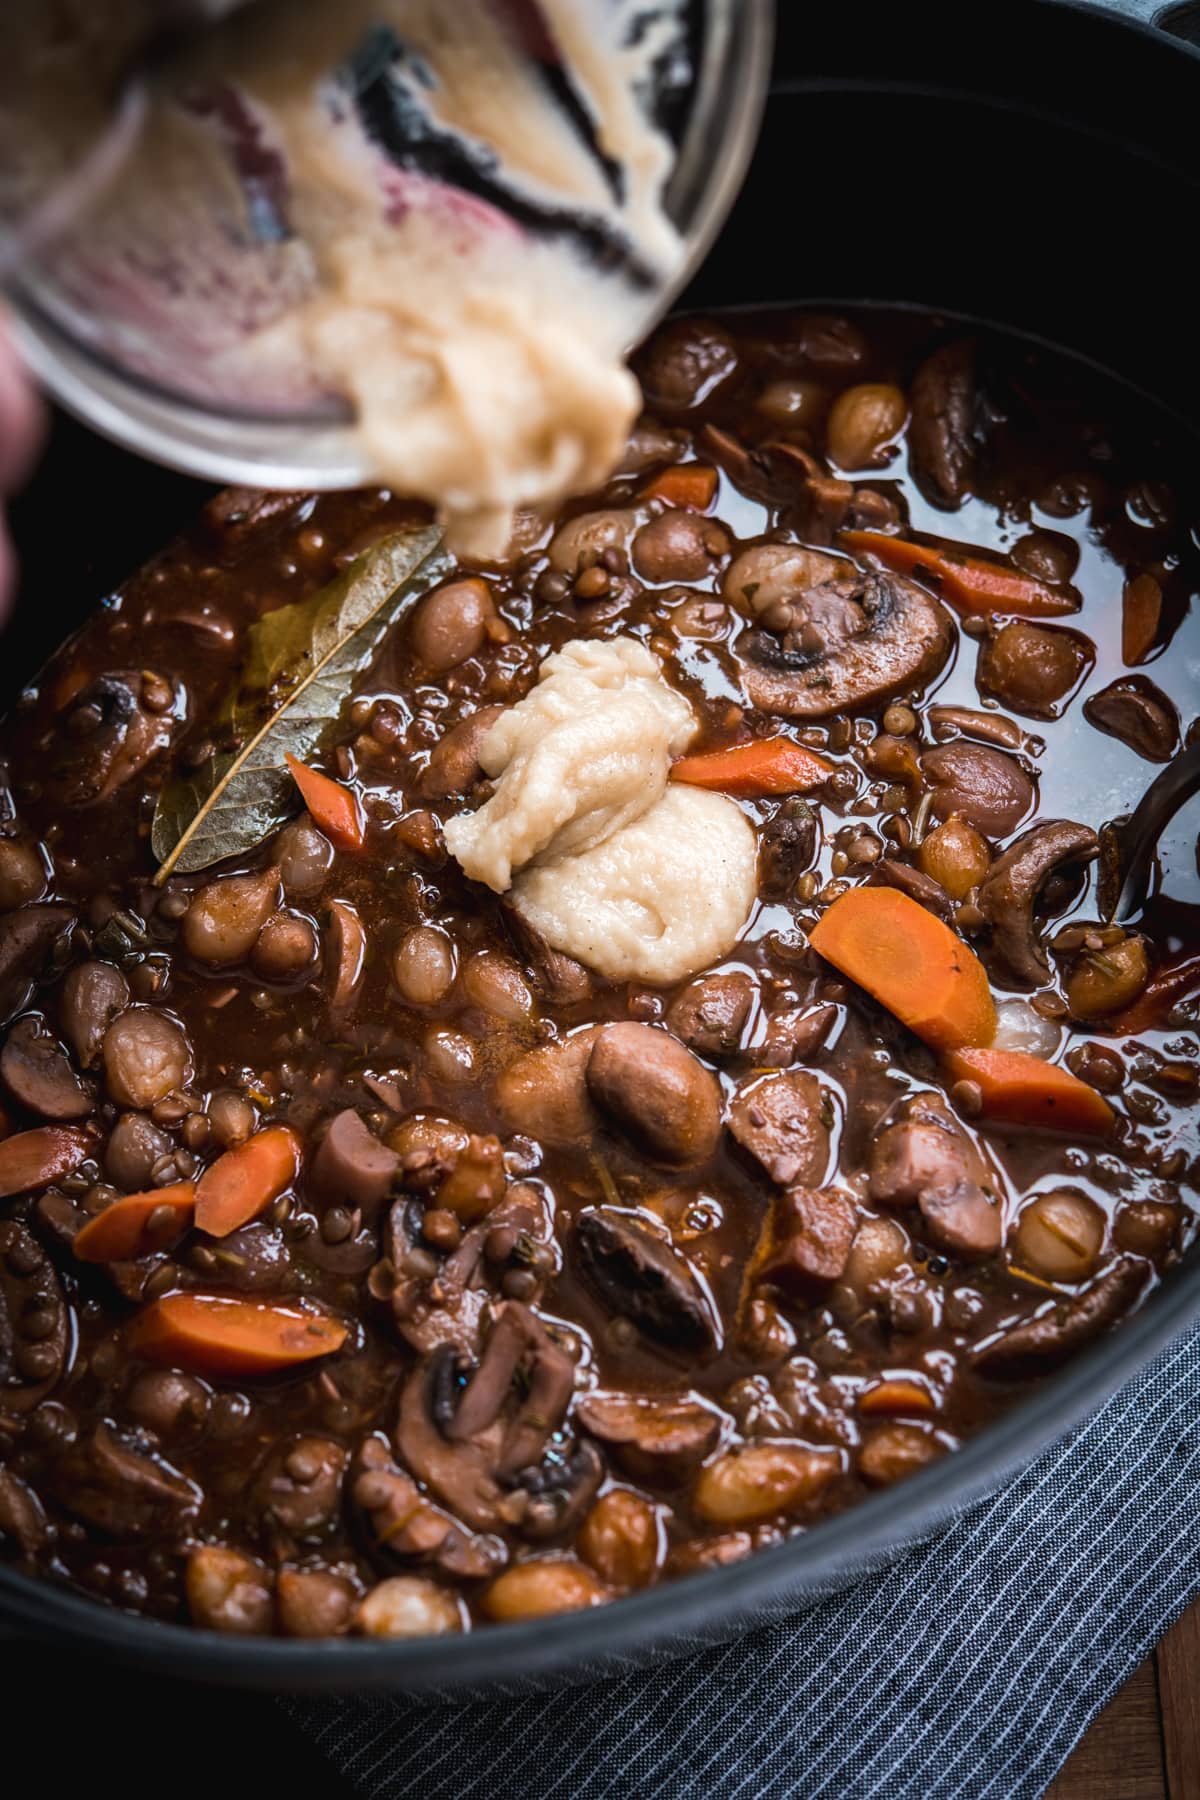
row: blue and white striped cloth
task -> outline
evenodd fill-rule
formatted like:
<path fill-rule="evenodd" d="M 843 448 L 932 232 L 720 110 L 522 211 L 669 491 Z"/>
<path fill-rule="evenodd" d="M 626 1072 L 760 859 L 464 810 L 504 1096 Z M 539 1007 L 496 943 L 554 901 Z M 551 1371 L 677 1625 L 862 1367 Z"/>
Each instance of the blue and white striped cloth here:
<path fill-rule="evenodd" d="M 1040 1458 L 1000 1494 L 977 1505 L 942 1535 L 900 1557 L 889 1570 L 806 1612 L 680 1662 L 550 1694 L 466 1704 L 414 1704 L 392 1699 L 294 1699 L 285 1707 L 367 1800 L 712 1800 L 1036 1800 L 1089 1723 L 1180 1612 L 1200 1593 L 1200 1330 L 1174 1343 L 1084 1426 Z"/>

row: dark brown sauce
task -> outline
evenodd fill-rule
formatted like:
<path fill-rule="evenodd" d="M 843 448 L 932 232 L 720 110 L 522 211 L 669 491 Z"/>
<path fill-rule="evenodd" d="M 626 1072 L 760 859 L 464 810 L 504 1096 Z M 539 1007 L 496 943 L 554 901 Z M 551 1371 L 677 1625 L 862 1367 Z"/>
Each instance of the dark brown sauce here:
<path fill-rule="evenodd" d="M 539 590 L 547 531 L 512 566 L 484 570 L 510 634 L 445 674 L 414 678 L 406 628 L 398 626 L 342 716 L 343 759 L 323 766 L 354 780 L 372 822 L 365 855 L 338 855 L 322 891 L 289 901 L 321 930 L 331 898 L 356 906 L 370 945 L 365 979 L 353 1008 L 333 1019 L 319 972 L 272 982 L 247 967 L 208 969 L 180 950 L 177 921 L 160 912 L 148 831 L 163 758 L 98 806 L 65 809 L 53 767 L 68 713 L 93 678 L 112 669 L 156 670 L 185 683 L 187 717 L 169 753 L 176 758 L 202 746 L 249 621 L 319 588 L 360 548 L 415 510 L 384 494 L 303 498 L 259 524 L 202 522 L 131 580 L 21 698 L 4 736 L 16 817 L 53 859 L 53 890 L 83 921 L 73 958 L 118 908 L 145 920 L 147 939 L 126 961 L 135 999 L 167 1009 L 186 1025 L 196 1072 L 186 1092 L 199 1117 L 219 1089 L 248 1095 L 260 1121 L 285 1120 L 315 1143 L 329 1117 L 350 1106 L 384 1137 L 410 1112 L 441 1114 L 480 1134 L 501 1131 L 491 1084 L 517 1055 L 595 1021 L 662 1021 L 673 993 L 615 984 L 569 1006 L 545 1001 L 516 1024 L 487 1014 L 456 985 L 440 1003 L 406 1008 L 388 974 L 396 947 L 412 924 L 435 921 L 456 943 L 459 969 L 477 948 L 513 952 L 500 904 L 444 857 L 413 848 L 420 775 L 443 732 L 481 706 L 520 699 L 547 654 L 581 633 L 637 636 L 659 656 L 704 723 L 697 748 L 732 742 L 745 726 L 807 732 L 841 772 L 837 794 L 820 798 L 825 836 L 806 891 L 764 901 L 722 969 L 747 971 L 757 991 L 739 1056 L 716 1066 L 727 1101 L 754 1071 L 767 1015 L 832 999 L 839 1017 L 823 1047 L 803 1057 L 834 1102 L 829 1174 L 865 1207 L 863 1177 L 878 1122 L 907 1095 L 944 1087 L 935 1056 L 806 948 L 828 884 L 853 882 L 835 838 L 848 825 L 876 831 L 899 809 L 864 761 L 885 707 L 790 725 L 745 713 L 733 643 L 746 620 L 722 607 L 701 637 L 672 629 L 680 594 L 671 582 L 592 606 Z M 852 1503 L 869 1489 L 858 1456 L 875 1431 L 856 1403 L 880 1374 L 925 1386 L 936 1405 L 907 1426 L 938 1452 L 983 1427 L 1035 1381 L 986 1378 L 972 1366 L 972 1349 L 1052 1296 L 1066 1309 L 1115 1258 L 1111 1234 L 1084 1282 L 1046 1285 L 1000 1256 L 964 1262 L 914 1233 L 901 1296 L 839 1287 L 775 1308 L 767 1338 L 746 1330 L 746 1268 L 776 1190 L 726 1134 L 712 1160 L 678 1173 L 653 1165 L 617 1130 L 563 1149 L 506 1134 L 510 1177 L 530 1181 L 554 1215 L 560 1265 L 537 1307 L 578 1358 L 577 1393 L 594 1386 L 652 1396 L 693 1391 L 723 1410 L 726 1442 L 795 1440 L 840 1451 L 839 1471 L 814 1498 L 729 1531 L 692 1511 L 688 1481 L 647 1481 L 608 1457 L 608 1479 L 653 1501 L 673 1572 L 765 1542 Z M 303 1177 L 279 1227 L 262 1224 L 277 1270 L 255 1297 L 318 1302 L 352 1324 L 341 1354 L 289 1377 L 208 1383 L 205 1427 L 175 1440 L 146 1433 L 129 1408 L 131 1369 L 124 1334 L 138 1302 L 52 1237 L 32 1195 L 0 1201 L 0 1220 L 30 1221 L 57 1268 L 74 1335 L 67 1371 L 40 1407 L 8 1417 L 0 1388 L 0 1464 L 41 1499 L 48 1527 L 28 1560 L 124 1607 L 186 1618 L 181 1570 L 195 1544 L 226 1544 L 257 1559 L 268 1587 L 276 1566 L 334 1570 L 358 1594 L 386 1575 L 430 1571 L 369 1549 L 347 1496 L 310 1540 L 267 1526 L 249 1474 L 290 1432 L 328 1433 L 351 1452 L 369 1433 L 392 1434 L 398 1388 L 415 1359 L 359 1272 L 339 1276 L 311 1260 L 328 1206 Z M 951 514 L 928 503 L 905 451 L 856 483 L 893 503 L 906 531 L 1004 555 L 1051 533 L 1081 604 L 1061 625 L 1091 640 L 1095 663 L 1058 718 L 1017 717 L 1037 789 L 1036 819 L 1074 819 L 1097 828 L 1133 808 L 1155 766 L 1084 719 L 1083 701 L 1122 675 L 1122 591 L 1129 576 L 1152 572 L 1164 597 L 1157 646 L 1140 668 L 1176 705 L 1185 734 L 1200 711 L 1200 545 L 1188 447 L 1131 394 L 1074 363 L 1009 339 L 981 340 L 982 449 L 975 494 Z M 1186 995 L 1182 1010 L 1129 1042 L 1097 1022 L 1064 1029 L 1064 1048 L 1093 1042 L 1120 1052 L 1117 1136 L 1101 1147 L 1018 1129 L 980 1131 L 1009 1183 L 1011 1221 L 1023 1195 L 1065 1186 L 1091 1198 L 1111 1229 L 1124 1207 L 1150 1202 L 1164 1222 L 1145 1282 L 1183 1253 L 1195 1229 L 1200 1042 Z M 621 1320 L 580 1273 L 571 1222 L 582 1210 L 612 1204 L 659 1218 L 706 1286 L 722 1322 L 722 1348 L 706 1357 L 671 1349 Z M 923 355 L 952 332 L 921 316 L 864 314 L 856 366 L 835 371 L 799 357 L 792 315 L 727 320 L 742 357 L 736 382 L 681 423 L 719 425 L 751 448 L 781 434 L 756 403 L 767 382 L 801 377 L 828 395 L 865 380 L 909 386 Z M 134 1527 L 116 1499 L 115 1526 L 77 1503 L 83 1457 L 101 1420 L 200 1486 L 199 1505 Z M 1182 813 L 1164 841 L 1160 889 L 1140 924 L 1158 966 L 1199 947 L 1195 806 Z M 931 704 L 978 708 L 977 640 L 959 629 L 944 670 L 909 700 L 926 724 Z M 743 543 L 777 531 L 779 515 L 723 478 L 712 513 Z M 221 1289 L 221 1269 L 185 1239 L 171 1266 L 181 1284 Z M 1094 880 L 1061 897 L 1046 935 L 1097 917 Z M 104 1204 L 102 1154 L 57 1188 L 86 1209 Z M 472 1067 L 452 1081 L 428 1047 L 436 1027 L 467 1040 Z M 620 478 L 565 514 L 627 501 L 646 475 Z M 59 1028 L 62 976 L 51 970 L 29 1003 Z M 516 1559 L 571 1551 L 574 1531 L 534 1543 L 508 1533 Z M 779 810 L 770 799 L 743 803 L 761 827 Z M 209 874 L 171 881 L 168 894 L 198 893 Z M 269 866 L 271 845 L 220 874 Z M 186 1148 L 182 1120 L 163 1122 L 170 1144 Z M 791 436 L 820 455 L 821 427 Z M 196 1171 L 217 1149 L 197 1131 Z M 554 1441 L 564 1455 L 577 1438 L 568 1421 Z M 12 1104 L 12 1130 L 41 1123 Z M 0 1513 L 0 1543 L 13 1553 L 15 1533 Z M 100 1143 L 115 1116 L 101 1094 Z"/>

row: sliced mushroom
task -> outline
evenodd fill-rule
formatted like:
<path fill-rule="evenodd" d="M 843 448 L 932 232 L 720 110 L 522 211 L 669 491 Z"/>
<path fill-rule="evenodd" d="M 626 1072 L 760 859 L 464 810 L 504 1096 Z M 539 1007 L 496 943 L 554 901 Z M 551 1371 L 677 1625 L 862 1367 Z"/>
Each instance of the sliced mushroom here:
<path fill-rule="evenodd" d="M 736 646 L 745 668 L 744 687 L 753 706 L 786 716 L 814 718 L 878 702 L 901 690 L 909 692 L 927 682 L 943 665 L 952 641 L 952 625 L 940 604 L 913 582 L 893 574 L 870 571 L 832 580 L 782 600 L 762 614 L 760 624 L 743 632 Z"/>
<path fill-rule="evenodd" d="M 1143 1261 L 1126 1257 L 1119 1260 L 1080 1294 L 1054 1303 L 1033 1317 L 1008 1329 L 974 1354 L 974 1366 L 984 1376 L 1006 1380 L 1023 1378 L 1055 1366 L 1073 1356 L 1115 1322 L 1135 1304 L 1145 1286 L 1147 1271 Z"/>
<path fill-rule="evenodd" d="M 506 1424 L 498 1418 L 472 1440 L 454 1441 L 445 1436 L 436 1419 L 435 1404 L 441 1386 L 455 1381 L 458 1353 L 447 1344 L 413 1371 L 403 1389 L 395 1437 L 396 1448 L 402 1465 L 448 1506 L 453 1514 L 476 1532 L 491 1532 L 504 1522 L 503 1492 L 496 1477 L 496 1466 Z"/>
<path fill-rule="evenodd" d="M 715 1350 L 721 1344 L 721 1327 L 688 1259 L 664 1239 L 657 1236 L 634 1216 L 611 1208 L 591 1208 L 578 1215 L 575 1230 L 575 1250 L 586 1280 L 606 1308 L 616 1316 L 628 1319 L 646 1335 L 669 1348 L 699 1352 Z"/>
<path fill-rule="evenodd" d="M 869 885 L 885 885 L 901 891 L 943 920 L 950 920 L 954 911 L 954 902 L 940 883 L 919 869 L 891 857 L 885 857 L 873 866 L 869 879 Z"/>
<path fill-rule="evenodd" d="M 527 1307 L 508 1301 L 500 1309 L 476 1369 L 460 1394 L 463 1359 L 451 1345 L 442 1346 L 410 1379 L 403 1393 L 396 1445 L 407 1467 L 474 1529 L 484 1531 L 521 1515 L 525 1502 L 506 1501 L 500 1480 L 511 1480 L 540 1461 L 548 1441 L 564 1419 L 574 1386 L 575 1364 Z"/>
<path fill-rule="evenodd" d="M 38 1190 L 70 1173 L 86 1158 L 93 1147 L 92 1139 L 83 1130 L 61 1126 L 45 1126 L 17 1133 L 0 1141 L 0 1197 Z"/>
<path fill-rule="evenodd" d="M 397 1329 L 412 1346 L 425 1354 L 446 1343 L 467 1355 L 474 1355 L 489 1297 L 485 1276 L 500 1279 L 511 1267 L 542 1277 L 553 1265 L 553 1258 L 544 1250 L 550 1227 L 545 1205 L 536 1190 L 525 1184 L 514 1184 L 491 1213 L 465 1233 L 457 1249 L 431 1273 L 413 1269 L 413 1250 L 426 1265 L 431 1256 L 420 1240 L 421 1207 L 409 1198 L 393 1203 L 385 1233 L 385 1260 L 371 1276 L 371 1290 L 377 1297 L 389 1299 Z"/>
<path fill-rule="evenodd" d="M 985 746 L 963 742 L 953 742 L 925 752 L 920 759 L 921 771 L 932 792 L 932 811 L 940 821 L 957 815 L 987 837 L 1007 837 L 1031 811 L 1037 794 L 1032 778 L 1014 757 Z"/>
<path fill-rule="evenodd" d="M 61 1463 L 63 1504 L 83 1522 L 115 1538 L 139 1537 L 173 1526 L 197 1511 L 203 1498 L 200 1488 L 165 1459 L 120 1437 L 110 1424 L 102 1420 L 85 1442 L 68 1453 Z"/>
<path fill-rule="evenodd" d="M 731 563 L 723 579 L 722 592 L 729 603 L 747 610 L 756 618 L 798 594 L 853 575 L 853 565 L 847 558 L 832 556 L 800 545 L 769 542 L 752 545 L 741 552 Z"/>
<path fill-rule="evenodd" d="M 1033 915 L 1038 896 L 1051 874 L 1066 865 L 1088 862 L 1098 854 L 1099 842 L 1096 833 L 1088 826 L 1067 821 L 1055 821 L 1037 825 L 1023 835 L 995 861 L 978 891 L 977 904 L 992 928 L 991 953 L 1007 975 L 1024 984 L 1039 986 L 1049 979 L 1049 962 Z"/>
<path fill-rule="evenodd" d="M 39 1404 L 59 1382 L 65 1368 L 68 1345 L 69 1312 L 55 1269 L 40 1245 L 23 1225 L 9 1221 L 0 1223 L 0 1416 L 27 1413 Z"/>
<path fill-rule="evenodd" d="M 536 1542 L 559 1536 L 571 1530 L 580 1523 L 587 1512 L 606 1474 L 605 1461 L 592 1443 L 583 1439 L 567 1455 L 546 1457 L 538 1468 L 527 1471 L 520 1486 L 528 1498 L 518 1525 L 522 1536 Z"/>
<path fill-rule="evenodd" d="M 1138 755 L 1152 762 L 1168 762 L 1178 749 L 1180 736 L 1179 715 L 1172 701 L 1148 678 L 1137 674 L 1117 679 L 1084 702 L 1084 715 L 1093 726 L 1123 742 Z"/>
<path fill-rule="evenodd" d="M 934 505 L 947 510 L 955 510 L 974 489 L 978 449 L 976 437 L 977 399 L 975 369 L 975 345 L 969 340 L 960 340 L 943 346 L 922 362 L 913 379 L 910 391 L 911 418 L 908 436 L 914 475 L 923 493 Z"/>
<path fill-rule="evenodd" d="M 329 904 L 323 940 L 327 971 L 326 981 L 330 1012 L 335 1015 L 346 1015 L 358 995 L 367 953 L 367 937 L 365 928 L 355 907 L 345 900 L 333 899 Z"/>
<path fill-rule="evenodd" d="M 712 1451 L 721 1433 L 723 1415 L 697 1396 L 649 1397 L 618 1392 L 595 1391 L 578 1399 L 574 1415 L 579 1424 L 616 1453 L 625 1468 L 636 1478 L 651 1480 L 680 1480 Z"/>
<path fill-rule="evenodd" d="M 346 1108 L 334 1116 L 319 1146 L 312 1164 L 311 1177 L 314 1188 L 327 1199 L 360 1210 L 368 1220 L 376 1220 L 390 1192 L 401 1160 L 397 1152 L 381 1142 L 352 1108 Z"/>
<path fill-rule="evenodd" d="M 590 972 L 580 963 L 553 948 L 548 942 L 523 916 L 516 907 L 502 903 L 501 910 L 506 928 L 536 990 L 546 1001 L 556 1005 L 573 1005 L 589 999 L 595 990 Z"/>
<path fill-rule="evenodd" d="M 475 1348 L 488 1298 L 480 1273 L 485 1232 L 482 1226 L 467 1234 L 454 1254 L 438 1265 L 420 1239 L 420 1224 L 423 1210 L 418 1202 L 407 1197 L 392 1202 L 384 1232 L 384 1260 L 371 1271 L 370 1292 L 389 1303 L 396 1328 L 413 1348 L 426 1355 L 446 1343 L 469 1355 Z"/>
<path fill-rule="evenodd" d="M 808 1008 L 786 1008 L 767 1017 L 764 1037 L 746 1050 L 745 1056 L 757 1068 L 789 1068 L 793 1063 L 807 1060 L 824 1044 L 838 1015 L 836 1004 L 826 1002 Z"/>
<path fill-rule="evenodd" d="M 0 1075 L 12 1096 L 25 1108 L 48 1119 L 65 1120 L 82 1118 L 91 1112 L 95 1094 L 73 1067 L 65 1048 L 40 1015 L 25 1015 L 11 1026 L 0 1055 Z"/>
<path fill-rule="evenodd" d="M 335 1522 L 340 1511 L 342 1483 L 349 1458 L 346 1449 L 334 1439 L 308 1434 L 287 1439 L 272 1448 L 253 1483 L 249 1503 L 264 1525 L 299 1539 L 311 1539 L 323 1535 Z"/>
<path fill-rule="evenodd" d="M 435 746 L 417 786 L 426 799 L 450 799 L 451 794 L 468 794 L 484 774 L 479 759 L 480 746 L 505 708 L 501 706 L 481 706 L 478 712 L 458 721 Z"/>
<path fill-rule="evenodd" d="M 828 475 L 813 455 L 797 443 L 783 438 L 749 447 L 720 427 L 705 425 L 696 438 L 703 451 L 724 469 L 741 492 L 780 513 L 782 522 L 810 543 L 832 544 L 839 530 L 855 524 L 864 527 L 881 522 L 881 497 L 864 490 L 858 492 L 849 480 Z"/>
<path fill-rule="evenodd" d="M 939 743 L 955 737 L 967 737 L 1003 749 L 1018 751 L 1025 747 L 1027 735 L 1017 722 L 996 711 L 942 704 L 929 707 L 927 717 L 930 730 Z"/>
<path fill-rule="evenodd" d="M 600 1027 L 587 1062 L 586 1081 L 593 1102 L 650 1157 L 673 1166 L 687 1166 L 705 1161 L 716 1149 L 721 1127 L 721 1095 L 716 1078 L 671 1034 L 640 1023 L 624 1022 Z"/>
<path fill-rule="evenodd" d="M 373 1436 L 365 1439 L 356 1455 L 350 1477 L 350 1499 L 374 1552 L 407 1561 L 433 1564 L 459 1578 L 482 1579 L 496 1572 L 508 1560 L 504 1543 L 494 1536 L 468 1534 L 450 1515 L 422 1496 L 413 1480 L 396 1465 L 382 1440 Z"/>
<path fill-rule="evenodd" d="M 74 911 L 66 905 L 47 904 L 26 906 L 0 917 L 0 1023 L 4 1023 L 28 1003 L 36 982 L 77 921 Z"/>
<path fill-rule="evenodd" d="M 735 1140 L 762 1166 L 770 1178 L 782 1186 L 819 1187 L 828 1161 L 831 1118 L 830 1101 L 817 1077 L 804 1070 L 791 1070 L 755 1079 L 739 1088 L 729 1110 L 728 1127 Z"/>
<path fill-rule="evenodd" d="M 499 1307 L 478 1364 L 443 1428 L 446 1436 L 455 1442 L 480 1438 L 502 1414 L 520 1376 L 520 1397 L 500 1443 L 496 1464 L 499 1475 L 511 1477 L 539 1462 L 549 1439 L 564 1419 L 574 1387 L 575 1364 L 528 1307 L 510 1300 Z"/>
<path fill-rule="evenodd" d="M 50 774 L 55 795 L 64 805 L 78 807 L 105 801 L 169 745 L 175 725 L 176 694 L 173 684 L 160 674 L 136 670 L 114 670 L 97 677 L 74 698 L 60 728 Z"/>

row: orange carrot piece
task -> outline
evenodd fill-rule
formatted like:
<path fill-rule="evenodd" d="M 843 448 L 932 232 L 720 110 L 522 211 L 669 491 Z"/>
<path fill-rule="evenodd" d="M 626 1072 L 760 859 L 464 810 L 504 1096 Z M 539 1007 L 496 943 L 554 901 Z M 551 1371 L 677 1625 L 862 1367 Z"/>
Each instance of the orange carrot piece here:
<path fill-rule="evenodd" d="M 859 1394 L 857 1401 L 858 1411 L 868 1415 L 896 1415 L 929 1414 L 935 1410 L 935 1403 L 928 1390 L 915 1381 L 896 1378 L 884 1378 L 874 1386 Z"/>
<path fill-rule="evenodd" d="M 1068 595 L 1057 593 L 1037 581 L 999 563 L 968 556 L 957 550 L 940 549 L 895 536 L 863 531 L 843 531 L 842 542 L 857 552 L 870 552 L 891 571 L 930 578 L 943 598 L 963 614 L 980 616 L 996 612 L 1031 617 L 1053 617 L 1078 612 L 1078 603 Z"/>
<path fill-rule="evenodd" d="M 670 770 L 671 780 L 748 797 L 779 795 L 808 791 L 822 784 L 832 771 L 832 765 L 821 756 L 783 736 L 735 745 L 678 759 Z"/>
<path fill-rule="evenodd" d="M 1192 954 L 1160 969 L 1140 996 L 1121 1011 L 1106 1020 L 1095 1021 L 1092 1029 L 1111 1035 L 1134 1036 L 1145 1030 L 1166 1027 L 1168 1014 L 1176 1004 L 1200 992 L 1200 955 Z"/>
<path fill-rule="evenodd" d="M 204 1171 L 196 1188 L 195 1225 L 214 1237 L 222 1237 L 255 1218 L 273 1202 L 296 1177 L 300 1160 L 298 1139 L 288 1127 L 277 1126 L 258 1131 L 240 1145 L 225 1152 Z"/>
<path fill-rule="evenodd" d="M 314 821 L 339 849 L 355 852 L 362 850 L 365 836 L 365 824 L 359 800 L 353 792 L 328 776 L 301 763 L 291 753 L 285 753 L 285 760 Z"/>
<path fill-rule="evenodd" d="M 898 889 L 859 886 L 834 899 L 810 935 L 812 947 L 843 974 L 860 985 L 913 1032 L 939 1051 L 990 1043 L 996 1032 L 996 1011 L 985 970 L 971 949 L 943 922 Z"/>
<path fill-rule="evenodd" d="M 1128 668 L 1143 663 L 1157 639 L 1161 619 L 1163 596 L 1160 584 L 1153 576 L 1144 573 L 1125 583 L 1123 594 L 1122 629 L 1122 661 Z"/>
<path fill-rule="evenodd" d="M 982 1048 L 961 1048 L 948 1055 L 945 1065 L 952 1079 L 973 1082 L 982 1095 L 982 1115 L 985 1119 L 1076 1134 L 1108 1136 L 1116 1115 L 1099 1093 L 1066 1069 L 1026 1053 Z"/>
<path fill-rule="evenodd" d="M 240 1300 L 214 1295 L 178 1293 L 164 1296 L 143 1309 L 130 1324 L 128 1345 L 138 1356 L 196 1373 L 235 1378 L 267 1374 L 328 1355 L 340 1348 L 347 1336 L 347 1328 L 327 1313 L 306 1308 Z"/>
<path fill-rule="evenodd" d="M 89 1154 L 92 1140 L 82 1131 L 65 1127 L 39 1127 L 12 1135 L 0 1142 L 0 1197 L 43 1187 L 69 1173 Z"/>
<path fill-rule="evenodd" d="M 161 1188 L 120 1198 L 89 1220 L 76 1235 L 72 1248 L 77 1259 L 91 1263 L 104 1263 L 131 1259 L 172 1245 L 191 1223 L 195 1205 L 195 1183 L 182 1181 Z M 175 1215 L 173 1221 L 165 1219 L 161 1231 L 150 1228 L 151 1216 L 163 1209 Z"/>
<path fill-rule="evenodd" d="M 661 500 L 671 507 L 706 512 L 711 508 L 718 491 L 718 472 L 710 465 L 692 462 L 673 466 L 662 471 L 647 484 L 642 491 L 641 498 L 647 500 Z"/>

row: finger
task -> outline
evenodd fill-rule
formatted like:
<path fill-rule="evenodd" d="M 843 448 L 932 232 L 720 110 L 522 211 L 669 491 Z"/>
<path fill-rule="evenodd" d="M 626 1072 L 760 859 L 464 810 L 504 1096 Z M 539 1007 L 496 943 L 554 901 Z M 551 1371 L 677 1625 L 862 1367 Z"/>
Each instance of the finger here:
<path fill-rule="evenodd" d="M 6 322 L 0 314 L 0 494 L 10 493 L 20 486 L 29 475 L 42 444 L 46 423 L 44 406 L 20 359 L 6 327 Z"/>

